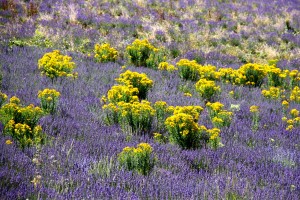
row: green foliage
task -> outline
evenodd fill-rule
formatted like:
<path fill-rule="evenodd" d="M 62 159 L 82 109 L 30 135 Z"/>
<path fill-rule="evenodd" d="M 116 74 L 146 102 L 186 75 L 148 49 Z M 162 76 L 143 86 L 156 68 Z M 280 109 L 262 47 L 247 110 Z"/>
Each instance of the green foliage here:
<path fill-rule="evenodd" d="M 125 147 L 122 152 L 118 155 L 118 160 L 121 166 L 128 170 L 132 171 L 136 171 L 141 174 L 144 175 L 148 175 L 154 166 L 155 162 L 155 159 L 153 155 L 153 150 L 151 146 L 147 143 L 139 143 L 136 148 L 132 147 Z"/>
<path fill-rule="evenodd" d="M 156 69 L 159 63 L 163 61 L 165 61 L 164 54 L 163 50 L 155 48 L 153 45 L 151 45 L 147 39 L 142 40 L 136 39 L 132 44 L 126 47 L 126 52 L 128 56 L 129 61 L 136 66 L 143 66 L 151 68 Z"/>
<path fill-rule="evenodd" d="M 155 110 L 156 116 L 156 125 L 157 130 L 162 131 L 164 131 L 165 127 L 164 123 L 167 117 L 171 116 L 173 112 L 174 108 L 172 106 L 168 106 L 168 104 L 166 102 L 162 101 L 158 101 L 156 102 L 155 102 L 154 106 L 153 106 Z"/>
<path fill-rule="evenodd" d="M 51 78 L 52 82 L 59 77 L 63 77 L 64 76 L 73 78 L 77 78 L 78 74 L 77 73 L 73 73 L 73 70 L 76 66 L 74 62 L 71 62 L 72 58 L 66 55 L 62 55 L 59 50 L 55 50 L 52 52 L 46 53 L 42 58 L 38 60 L 38 67 L 41 72 L 41 75 L 44 75 L 50 78 Z"/>
<path fill-rule="evenodd" d="M 99 62 L 105 63 L 108 62 L 115 62 L 118 57 L 118 51 L 112 47 L 109 46 L 111 45 L 107 43 L 101 44 L 103 45 L 96 44 L 94 49 L 95 57 L 96 61 Z"/>

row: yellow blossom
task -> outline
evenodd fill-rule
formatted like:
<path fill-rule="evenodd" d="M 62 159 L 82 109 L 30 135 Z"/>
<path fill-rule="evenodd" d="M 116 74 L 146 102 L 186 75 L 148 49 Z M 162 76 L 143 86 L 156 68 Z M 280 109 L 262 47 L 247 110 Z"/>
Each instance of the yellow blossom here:
<path fill-rule="evenodd" d="M 5 144 L 6 143 L 8 145 L 12 144 L 13 142 L 10 140 L 6 140 Z"/>

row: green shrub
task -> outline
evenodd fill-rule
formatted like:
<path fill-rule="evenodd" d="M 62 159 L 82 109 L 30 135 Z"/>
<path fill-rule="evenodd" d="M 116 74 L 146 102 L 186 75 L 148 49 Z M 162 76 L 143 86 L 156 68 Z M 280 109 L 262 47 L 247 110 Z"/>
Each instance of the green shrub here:
<path fill-rule="evenodd" d="M 41 103 L 41 107 L 45 113 L 55 114 L 58 104 L 58 100 L 60 95 L 60 93 L 54 89 L 49 89 L 47 88 L 42 91 L 39 91 L 38 94 L 38 98 L 39 98 Z"/>
<path fill-rule="evenodd" d="M 196 90 L 200 95 L 202 98 L 208 101 L 212 101 L 213 97 L 219 93 L 220 93 L 221 90 L 219 85 L 218 87 L 215 83 L 215 81 L 211 81 L 206 79 L 201 79 L 195 84 Z"/>
<path fill-rule="evenodd" d="M 73 70 L 76 66 L 74 62 L 72 62 L 72 58 L 66 55 L 62 55 L 59 50 L 55 50 L 52 52 L 46 53 L 42 58 L 38 60 L 38 67 L 41 72 L 41 75 L 44 75 L 48 77 L 52 80 L 52 82 L 59 77 L 63 77 L 64 76 L 73 78 L 77 78 L 78 74 L 77 73 L 73 73 Z"/>
<path fill-rule="evenodd" d="M 39 120 L 44 114 L 41 108 L 35 107 L 31 104 L 25 107 L 20 104 L 20 100 L 15 96 L 11 98 L 10 97 L 10 101 L 2 106 L 0 110 L 0 120 L 4 126 L 4 134 L 9 135 L 16 141 L 17 141 L 20 147 L 23 148 L 33 145 L 42 144 L 45 138 L 45 134 L 42 132 L 42 128 L 37 124 Z"/>
<path fill-rule="evenodd" d="M 136 148 L 132 147 L 125 147 L 122 152 L 118 155 L 118 160 L 121 166 L 122 166 L 128 170 L 132 171 L 136 171 L 141 174 L 144 175 L 148 175 L 154 166 L 155 162 L 155 159 L 153 155 L 153 149 L 150 144 L 146 143 L 139 143 Z"/>
<path fill-rule="evenodd" d="M 200 76 L 199 71 L 200 66 L 195 60 L 181 59 L 180 61 L 176 63 L 177 66 L 179 70 L 179 74 L 182 79 L 187 80 L 195 81 L 199 80 Z"/>
<path fill-rule="evenodd" d="M 126 47 L 126 52 L 128 56 L 129 61 L 136 66 L 142 66 L 151 68 L 156 69 L 159 63 L 163 61 L 165 61 L 164 54 L 163 50 L 156 48 L 152 45 L 151 45 L 147 39 L 142 40 L 136 39 L 132 44 Z"/>
<path fill-rule="evenodd" d="M 132 85 L 133 87 L 138 89 L 138 94 L 139 99 L 146 99 L 148 91 L 152 88 L 153 84 L 153 81 L 147 77 L 147 75 L 143 73 L 133 72 L 129 70 L 127 70 L 127 71 L 121 74 L 120 74 L 119 78 L 116 79 L 117 82 L 121 84 L 128 85 L 128 86 Z"/>
<path fill-rule="evenodd" d="M 170 135 L 169 134 L 170 141 L 180 146 L 185 149 L 195 148 L 200 147 L 200 142 L 204 133 L 201 127 L 199 127 L 197 123 L 194 121 L 194 117 L 188 114 L 183 113 L 179 113 L 171 116 L 166 119 L 165 124 L 167 128 Z"/>

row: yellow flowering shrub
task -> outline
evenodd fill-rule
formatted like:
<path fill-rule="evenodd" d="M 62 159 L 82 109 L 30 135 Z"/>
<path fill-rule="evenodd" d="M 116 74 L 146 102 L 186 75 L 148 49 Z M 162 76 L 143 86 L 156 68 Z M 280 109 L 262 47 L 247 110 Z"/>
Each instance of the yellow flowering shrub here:
<path fill-rule="evenodd" d="M 200 147 L 201 144 L 200 141 L 202 138 L 202 132 L 198 125 L 194 120 L 193 116 L 190 115 L 185 113 L 179 113 L 171 116 L 166 119 L 165 124 L 169 133 L 169 135 L 170 141 L 180 146 L 185 149 L 194 148 Z"/>
<path fill-rule="evenodd" d="M 94 48 L 95 58 L 97 62 L 104 62 L 102 63 L 111 62 L 115 62 L 117 60 L 118 56 L 118 51 L 114 48 L 109 45 L 111 44 L 105 43 L 101 45 L 100 44 L 96 44 Z"/>
<path fill-rule="evenodd" d="M 20 123 L 15 123 L 15 121 L 14 120 L 10 120 L 4 128 L 4 133 L 7 134 L 8 134 L 13 137 L 13 139 L 17 141 L 21 148 L 29 147 L 29 146 L 41 144 L 43 141 L 45 137 L 44 133 L 42 133 L 42 129 L 41 126 L 38 125 L 36 126 L 32 129 L 29 125 Z"/>
<path fill-rule="evenodd" d="M 66 55 L 62 55 L 59 50 L 54 50 L 54 51 L 44 54 L 42 58 L 38 60 L 38 68 L 41 72 L 41 75 L 44 75 L 48 77 L 52 80 L 52 82 L 59 77 L 63 77 L 64 76 L 68 77 L 77 78 L 78 74 L 77 73 L 73 73 L 73 69 L 77 67 L 76 66 L 71 57 Z"/>
<path fill-rule="evenodd" d="M 210 101 L 212 100 L 214 96 L 221 92 L 220 86 L 217 86 L 215 83 L 215 81 L 213 81 L 205 79 L 201 79 L 195 84 L 196 90 L 200 95 L 203 99 Z"/>
<path fill-rule="evenodd" d="M 159 63 L 166 60 L 164 55 L 163 50 L 156 48 L 152 45 L 151 45 L 147 39 L 142 40 L 136 39 L 132 44 L 127 46 L 126 48 L 126 52 L 128 56 L 130 62 L 136 66 L 142 66 L 151 68 L 156 69 Z"/>
<path fill-rule="evenodd" d="M 210 145 L 213 149 L 217 149 L 220 145 L 220 139 L 221 141 L 220 133 L 220 129 L 216 128 L 211 128 L 213 129 L 208 129 L 207 132 L 209 136 L 209 143 Z"/>
<path fill-rule="evenodd" d="M 285 78 L 286 78 L 286 75 L 281 69 L 274 66 L 269 66 L 267 67 L 266 68 L 268 85 L 271 87 L 271 86 L 276 87 L 278 87 L 283 86 Z"/>
<path fill-rule="evenodd" d="M 299 71 L 295 69 L 295 70 L 290 71 L 288 75 L 290 81 L 289 82 L 290 88 L 292 88 L 298 86 L 299 88 L 300 78 L 300 73 Z"/>
<path fill-rule="evenodd" d="M 242 75 L 242 77 L 240 80 L 240 82 L 241 84 L 255 87 L 259 87 L 261 86 L 266 75 L 267 74 L 266 67 L 262 65 L 254 63 L 249 63 L 242 66 L 238 69 L 238 73 Z"/>
<path fill-rule="evenodd" d="M 273 86 L 268 89 L 270 90 L 262 90 L 261 94 L 266 98 L 268 99 L 272 99 L 276 100 L 280 98 L 281 94 L 281 89 L 277 87 L 273 87 Z"/>
<path fill-rule="evenodd" d="M 232 112 L 225 110 L 223 110 L 224 105 L 222 103 L 218 102 L 213 103 L 209 102 L 206 105 L 208 113 L 214 127 L 220 128 L 225 127 L 229 127 L 231 123 L 233 114 Z"/>
<path fill-rule="evenodd" d="M 58 101 L 60 96 L 60 93 L 54 89 L 51 89 L 47 88 L 43 90 L 38 92 L 38 98 L 40 99 L 41 107 L 45 113 L 47 113 L 54 114 L 56 110 L 58 105 Z"/>
<path fill-rule="evenodd" d="M 195 81 L 199 80 L 200 76 L 199 72 L 199 68 L 202 67 L 194 60 L 182 59 L 177 62 L 176 65 L 177 66 L 179 70 L 179 74 L 182 79 L 187 80 Z"/>
<path fill-rule="evenodd" d="M 201 112 L 203 111 L 203 108 L 200 106 L 176 106 L 173 113 L 175 115 L 179 113 L 183 113 L 188 114 L 192 116 L 195 122 L 197 122 L 199 120 Z"/>
<path fill-rule="evenodd" d="M 290 100 L 296 102 L 296 103 L 300 103 L 300 88 L 297 86 L 295 86 L 291 92 L 290 96 Z"/>
<path fill-rule="evenodd" d="M 206 105 L 210 118 L 216 117 L 219 112 L 221 112 L 224 106 L 222 103 L 218 102 L 214 102 L 214 103 L 209 102 L 207 103 L 206 104 Z"/>
<path fill-rule="evenodd" d="M 201 64 L 198 69 L 200 77 L 200 79 L 204 79 L 202 78 L 209 80 L 218 80 L 220 75 L 222 75 L 216 71 L 218 69 L 214 66 L 210 65 L 201 66 Z"/>
<path fill-rule="evenodd" d="M 299 115 L 299 111 L 296 109 L 292 109 L 290 112 L 291 116 L 294 118 L 298 117 Z"/>
<path fill-rule="evenodd" d="M 293 130 L 295 127 L 299 127 L 300 125 L 300 115 L 299 117 L 300 112 L 296 109 L 291 109 L 289 113 L 290 114 L 290 118 L 288 119 L 287 117 L 283 117 L 282 120 L 282 121 L 286 122 L 287 125 L 286 130 L 289 131 Z"/>
<path fill-rule="evenodd" d="M 152 80 L 148 78 L 148 76 L 144 73 L 133 72 L 129 70 L 125 71 L 125 72 L 120 74 L 119 78 L 116 79 L 117 82 L 121 84 L 128 85 L 132 85 L 133 87 L 138 89 L 138 94 L 137 94 L 140 99 L 146 99 L 148 91 L 153 87 L 153 82 Z"/>
<path fill-rule="evenodd" d="M 0 107 L 4 104 L 7 99 L 7 95 L 1 92 L 0 93 Z"/>
<path fill-rule="evenodd" d="M 0 120 L 4 127 L 4 134 L 9 135 L 15 140 L 16 140 L 18 145 L 22 148 L 33 145 L 40 144 L 42 143 L 45 137 L 40 126 L 37 124 L 39 120 L 45 114 L 40 107 L 36 107 L 32 104 L 26 106 L 22 106 L 19 99 L 15 96 L 11 98 L 10 97 L 10 101 L 2 106 L 0 110 Z"/>
<path fill-rule="evenodd" d="M 139 92 L 137 88 L 132 86 L 133 85 L 114 85 L 107 93 L 107 98 L 110 103 L 117 103 L 122 101 L 127 102 L 131 102 L 138 101 L 138 92 Z"/>
<path fill-rule="evenodd" d="M 214 126 L 215 127 L 220 128 L 225 127 L 229 127 L 231 123 L 233 114 L 232 112 L 224 110 L 223 110 L 219 112 L 218 112 L 216 116 L 212 118 L 212 122 Z"/>
<path fill-rule="evenodd" d="M 174 65 L 167 63 L 169 62 L 161 62 L 160 64 L 159 62 L 158 69 L 158 70 L 171 72 L 174 71 L 178 70 L 179 69 L 174 66 Z"/>
<path fill-rule="evenodd" d="M 218 71 L 219 75 L 219 79 L 220 78 L 222 82 L 227 83 L 235 84 L 236 82 L 236 78 L 238 77 L 238 73 L 237 70 L 235 70 L 231 68 L 220 68 Z"/>
<path fill-rule="evenodd" d="M 143 133 L 147 133 L 151 130 L 152 124 L 153 119 L 155 115 L 155 109 L 152 108 L 150 102 L 146 101 L 147 100 L 143 100 L 140 102 L 136 101 L 136 102 L 129 103 L 123 102 L 119 102 L 117 103 L 119 115 L 119 122 L 123 131 L 126 131 L 139 134 Z"/>
<path fill-rule="evenodd" d="M 149 174 L 153 167 L 154 167 L 156 160 L 153 153 L 153 149 L 150 144 L 146 143 L 139 143 L 136 148 L 132 147 L 125 147 L 122 151 L 122 152 L 118 154 L 118 160 L 121 166 L 122 166 L 126 169 L 132 171 L 136 171 L 141 174 L 145 175 Z"/>

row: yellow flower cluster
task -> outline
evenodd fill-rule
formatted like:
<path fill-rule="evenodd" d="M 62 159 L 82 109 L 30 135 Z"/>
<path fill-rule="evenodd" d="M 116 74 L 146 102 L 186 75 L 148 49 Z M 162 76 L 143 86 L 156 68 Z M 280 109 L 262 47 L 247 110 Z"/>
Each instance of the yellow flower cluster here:
<path fill-rule="evenodd" d="M 200 142 L 201 138 L 200 129 L 198 125 L 194 120 L 193 116 L 190 115 L 185 113 L 178 113 L 171 116 L 166 119 L 165 124 L 167 128 L 170 135 L 170 141 L 175 143 L 179 145 L 183 148 L 195 148 L 200 146 Z"/>
<path fill-rule="evenodd" d="M 151 45 L 147 39 L 142 40 L 136 39 L 132 44 L 127 46 L 126 49 L 127 54 L 129 59 L 131 63 L 137 66 L 143 66 L 153 68 L 157 68 L 158 64 L 166 59 L 164 57 L 161 49 L 156 48 L 152 45 Z"/>
<path fill-rule="evenodd" d="M 286 71 L 282 71 L 281 69 L 276 67 L 272 65 L 271 66 L 267 66 L 265 70 L 266 70 L 267 73 L 268 83 L 269 86 L 278 87 L 283 85 L 284 80 L 286 77 L 287 76 Z"/>
<path fill-rule="evenodd" d="M 201 112 L 203 111 L 203 108 L 200 106 L 176 106 L 174 110 L 174 115 L 181 113 L 183 113 L 188 114 L 192 116 L 195 122 L 197 122 L 199 120 Z"/>
<path fill-rule="evenodd" d="M 15 96 L 14 96 L 10 98 L 9 102 L 13 104 L 19 105 L 20 103 L 20 99 Z"/>
<path fill-rule="evenodd" d="M 0 120 L 4 126 L 4 133 L 11 136 L 15 139 L 22 148 L 35 144 L 37 144 L 41 142 L 44 136 L 41 132 L 41 127 L 37 123 L 40 118 L 45 114 L 40 107 L 36 107 L 32 104 L 25 107 L 20 104 L 20 100 L 15 96 L 10 99 L 9 103 L 2 106 L 0 110 Z"/>
<path fill-rule="evenodd" d="M 210 140 L 214 140 L 218 138 L 220 133 L 220 129 L 216 128 L 213 128 L 206 131 L 209 133 Z"/>
<path fill-rule="evenodd" d="M 7 95 L 3 93 L 0 91 L 0 108 L 6 100 L 7 99 Z"/>
<path fill-rule="evenodd" d="M 298 117 L 299 115 L 299 111 L 296 109 L 292 109 L 290 112 L 291 116 L 294 118 Z"/>
<path fill-rule="evenodd" d="M 51 89 L 47 88 L 42 91 L 39 91 L 38 93 L 38 97 L 40 100 L 42 109 L 47 113 L 55 114 L 53 113 L 56 111 L 58 103 L 58 100 L 60 96 L 60 92 L 59 92 L 54 89 Z"/>
<path fill-rule="evenodd" d="M 192 94 L 188 92 L 186 92 L 185 91 L 184 96 L 188 97 L 192 97 Z"/>
<path fill-rule="evenodd" d="M 220 68 L 217 73 L 218 77 L 220 77 L 222 81 L 226 83 L 230 83 L 234 85 L 245 85 L 257 87 L 262 85 L 264 77 L 267 77 L 268 84 L 269 86 L 278 87 L 282 86 L 284 83 L 284 79 L 289 75 L 289 71 L 287 70 L 282 71 L 281 69 L 276 67 L 273 65 L 262 65 L 254 63 L 247 63 L 249 64 L 242 65 L 239 69 L 225 68 Z"/>
<path fill-rule="evenodd" d="M 179 70 L 179 73 L 180 77 L 186 80 L 188 80 L 197 81 L 200 77 L 199 73 L 199 69 L 201 66 L 195 60 L 181 59 L 176 64 Z"/>
<path fill-rule="evenodd" d="M 290 96 L 290 100 L 296 102 L 296 103 L 300 103 L 300 88 L 297 86 L 295 86 L 291 92 Z"/>
<path fill-rule="evenodd" d="M 282 120 L 286 122 L 287 124 L 286 130 L 290 131 L 294 129 L 296 127 L 300 126 L 300 118 L 299 114 L 300 112 L 296 109 L 292 109 L 291 108 L 290 113 L 291 118 L 289 120 L 287 117 L 283 117 Z"/>
<path fill-rule="evenodd" d="M 217 86 L 215 83 L 215 81 L 213 81 L 205 79 L 201 79 L 195 84 L 196 90 L 200 95 L 203 98 L 209 101 L 212 100 L 212 97 L 221 91 L 220 86 Z"/>
<path fill-rule="evenodd" d="M 173 128 L 178 129 L 180 134 L 184 136 L 185 136 L 190 132 L 197 132 L 199 128 L 197 123 L 194 120 L 193 116 L 190 115 L 185 113 L 177 113 L 167 118 L 165 122 L 166 126 L 173 129 Z M 185 133 L 187 134 L 184 134 Z"/>
<path fill-rule="evenodd" d="M 255 105 L 252 105 L 252 107 L 251 105 L 249 109 L 251 113 L 258 113 L 259 111 L 259 107 Z"/>
<path fill-rule="evenodd" d="M 41 69 L 41 75 L 45 75 L 53 80 L 59 77 L 65 76 L 68 77 L 77 78 L 78 74 L 77 73 L 73 73 L 73 70 L 76 66 L 71 57 L 66 55 L 62 55 L 59 50 L 55 50 L 52 52 L 46 53 L 42 58 L 38 60 L 38 67 L 40 71 Z"/>
<path fill-rule="evenodd" d="M 133 87 L 138 89 L 138 94 L 137 94 L 140 99 L 145 99 L 147 95 L 147 92 L 151 89 L 153 85 L 153 81 L 152 80 L 148 78 L 148 76 L 144 73 L 133 72 L 129 70 L 128 70 L 121 74 L 120 74 L 119 78 L 116 79 L 117 82 L 121 84 L 128 85 L 132 85 Z"/>
<path fill-rule="evenodd" d="M 179 69 L 174 66 L 174 65 L 167 63 L 169 62 L 161 62 L 160 64 L 159 62 L 158 69 L 159 70 L 166 71 L 170 72 L 178 70 Z"/>
<path fill-rule="evenodd" d="M 281 92 L 282 92 L 280 88 L 271 86 L 269 90 L 262 90 L 261 94 L 266 98 L 269 99 L 273 99 L 275 100 L 280 98 L 281 94 Z"/>
<path fill-rule="evenodd" d="M 101 45 L 100 44 L 96 44 L 94 48 L 95 58 L 98 62 L 115 62 L 118 56 L 118 51 L 114 48 L 109 45 L 111 44 L 105 43 Z"/>
<path fill-rule="evenodd" d="M 131 85 L 115 85 L 108 91 L 107 95 L 107 99 L 112 103 L 117 103 L 122 101 L 127 102 L 131 102 L 138 101 L 138 89 L 134 87 Z"/>
<path fill-rule="evenodd" d="M 132 170 L 136 171 L 141 174 L 146 175 L 148 174 L 153 167 L 155 163 L 155 159 L 152 157 L 153 149 L 150 144 L 146 143 L 139 143 L 136 148 L 127 146 L 128 147 L 123 148 L 122 152 L 118 154 L 118 159 L 120 163 L 120 165 L 124 167 L 128 170 Z"/>
<path fill-rule="evenodd" d="M 56 99 L 60 97 L 60 92 L 59 92 L 54 89 L 51 89 L 47 88 L 42 91 L 39 91 L 38 94 L 38 98 L 43 99 L 41 98 L 48 99 L 50 96 L 51 100 Z"/>
<path fill-rule="evenodd" d="M 201 66 L 201 64 L 198 69 L 199 74 L 201 79 L 216 80 L 217 80 L 221 77 L 220 76 L 221 73 L 216 71 L 218 69 L 214 66 L 210 65 Z"/>
<path fill-rule="evenodd" d="M 289 106 L 289 102 L 285 100 L 282 101 L 282 105 L 284 108 L 288 108 Z"/>
<path fill-rule="evenodd" d="M 218 102 L 213 102 L 215 103 L 208 102 L 206 105 L 208 109 L 210 116 L 214 116 L 222 110 L 224 106 L 222 103 Z"/>
<path fill-rule="evenodd" d="M 295 69 L 296 70 L 293 70 L 288 73 L 290 80 L 290 87 L 293 87 L 299 85 L 300 79 L 300 73 L 299 71 Z"/>
<path fill-rule="evenodd" d="M 249 110 L 252 114 L 252 129 L 253 131 L 257 131 L 259 127 L 259 106 L 253 105 L 251 106 L 250 106 Z"/>
<path fill-rule="evenodd" d="M 13 142 L 10 140 L 6 140 L 6 142 L 4 142 L 8 145 L 11 145 Z"/>
<path fill-rule="evenodd" d="M 152 125 L 152 121 L 155 114 L 155 111 L 151 106 L 150 102 L 146 101 L 147 100 L 142 100 L 140 103 L 139 101 L 128 103 L 122 101 L 118 103 L 117 103 L 121 126 L 122 127 L 124 131 L 129 131 L 135 133 L 141 133 L 146 132 L 150 130 Z"/>
<path fill-rule="evenodd" d="M 266 75 L 266 73 L 265 66 L 259 64 L 253 63 L 249 63 L 242 66 L 238 69 L 239 74 L 243 75 L 243 78 L 240 80 L 241 84 L 245 85 L 254 86 L 256 87 L 261 85 L 263 82 L 263 80 Z"/>
<path fill-rule="evenodd" d="M 209 115 L 214 126 L 220 128 L 226 126 L 228 127 L 231 124 L 233 113 L 229 111 L 225 110 L 223 110 L 224 105 L 222 103 L 218 102 L 213 103 L 209 102 L 206 104 L 208 111 Z"/>

